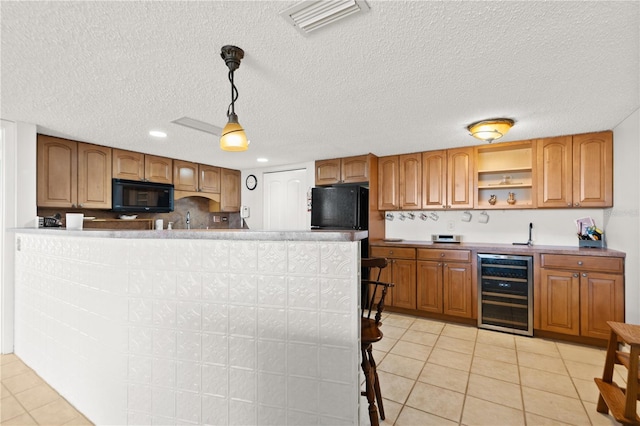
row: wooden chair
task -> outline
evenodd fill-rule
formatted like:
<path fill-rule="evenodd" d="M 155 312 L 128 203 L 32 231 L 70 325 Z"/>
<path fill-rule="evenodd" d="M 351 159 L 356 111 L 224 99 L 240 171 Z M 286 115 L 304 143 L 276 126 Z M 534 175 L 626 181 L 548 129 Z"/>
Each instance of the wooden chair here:
<path fill-rule="evenodd" d="M 640 420 L 636 411 L 637 400 L 640 399 L 639 391 L 640 373 L 639 368 L 640 346 L 640 325 L 636 325 L 607 321 L 611 329 L 602 380 L 598 378 L 594 379 L 598 387 L 600 394 L 597 405 L 597 411 L 606 414 L 610 411 L 614 418 L 620 423 L 627 424 L 640 425 Z M 618 386 L 613 380 L 613 373 L 615 364 L 624 365 L 627 369 L 627 377 L 626 390 Z M 630 352 L 619 351 L 619 342 L 624 342 L 630 346 Z"/>
<path fill-rule="evenodd" d="M 381 318 L 388 289 L 394 284 L 379 281 L 381 271 L 389 264 L 386 258 L 363 258 L 360 265 L 369 272 L 369 277 L 374 279 L 362 279 L 361 343 L 362 367 L 365 378 L 365 391 L 361 393 L 366 396 L 369 404 L 368 408 L 371 426 L 379 426 L 378 414 L 375 403 L 377 401 L 380 413 L 380 418 L 384 420 L 385 416 L 375 361 L 372 352 L 373 343 L 380 341 L 383 336 L 381 329 Z"/>

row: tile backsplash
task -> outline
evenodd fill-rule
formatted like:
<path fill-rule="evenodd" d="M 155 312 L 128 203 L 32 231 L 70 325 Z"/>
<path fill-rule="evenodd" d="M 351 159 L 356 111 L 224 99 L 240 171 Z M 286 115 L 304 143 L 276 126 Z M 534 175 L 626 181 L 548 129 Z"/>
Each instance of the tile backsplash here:
<path fill-rule="evenodd" d="M 202 197 L 188 197 L 175 200 L 174 211 L 169 213 L 137 213 L 138 219 L 164 219 L 164 228 L 167 228 L 169 222 L 173 222 L 173 229 L 186 229 L 186 217 L 188 211 L 190 214 L 191 229 L 241 229 L 247 227 L 244 221 L 240 216 L 239 212 L 209 212 L 209 200 Z M 116 219 L 121 213 L 105 210 L 83 209 L 47 208 L 38 208 L 38 216 L 52 216 L 59 212 L 64 222 L 65 213 L 71 212 L 82 213 L 86 216 L 95 217 L 99 219 Z"/>

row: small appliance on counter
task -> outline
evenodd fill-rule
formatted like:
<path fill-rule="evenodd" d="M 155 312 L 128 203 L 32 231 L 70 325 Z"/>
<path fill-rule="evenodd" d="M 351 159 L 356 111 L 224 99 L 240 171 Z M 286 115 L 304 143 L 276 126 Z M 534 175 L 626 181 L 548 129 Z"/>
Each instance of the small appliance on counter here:
<path fill-rule="evenodd" d="M 433 242 L 440 243 L 460 243 L 461 241 L 461 237 L 460 235 L 448 234 L 432 234 L 431 239 Z"/>
<path fill-rule="evenodd" d="M 54 216 L 42 217 L 42 225 L 40 225 L 40 217 L 39 220 L 38 227 L 62 227 L 61 215 L 57 212 Z"/>

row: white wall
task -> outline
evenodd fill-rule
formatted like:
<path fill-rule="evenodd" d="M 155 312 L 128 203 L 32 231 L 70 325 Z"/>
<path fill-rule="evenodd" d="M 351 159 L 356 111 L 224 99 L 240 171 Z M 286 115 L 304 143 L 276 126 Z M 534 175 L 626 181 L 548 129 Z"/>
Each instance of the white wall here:
<path fill-rule="evenodd" d="M 306 163 L 294 164 L 288 165 L 242 170 L 242 190 L 241 194 L 242 204 L 250 208 L 250 217 L 245 220 L 248 227 L 253 230 L 264 230 L 264 225 L 263 219 L 264 213 L 264 174 L 268 173 L 302 169 L 306 169 L 307 173 L 307 187 L 312 188 L 315 184 L 315 162 L 308 162 Z M 256 175 L 258 183 L 254 190 L 248 190 L 245 185 L 246 177 L 251 174 Z M 310 223 L 310 213 L 307 213 L 308 217 L 308 223 Z"/>
<path fill-rule="evenodd" d="M 605 226 L 610 247 L 626 252 L 625 277 L 626 322 L 640 324 L 640 242 L 640 113 L 640 108 L 614 128 L 614 208 L 605 210 Z"/>
<path fill-rule="evenodd" d="M 533 209 L 531 210 L 486 210 L 489 220 L 486 224 L 478 221 L 482 209 L 470 211 L 472 218 L 470 222 L 462 222 L 463 211 L 436 211 L 439 217 L 437 221 L 430 219 L 424 221 L 419 218 L 420 211 L 414 212 L 416 216 L 415 220 L 406 219 L 402 222 L 398 217 L 400 212 L 395 212 L 393 221 L 386 220 L 386 238 L 400 238 L 410 240 L 429 241 L 432 234 L 460 234 L 465 242 L 485 242 L 509 244 L 516 242 L 526 242 L 528 238 L 529 223 L 533 223 L 532 239 L 536 245 L 552 245 L 577 246 L 575 219 L 588 216 L 593 218 L 598 226 L 603 227 L 604 209 Z"/>
<path fill-rule="evenodd" d="M 0 353 L 8 353 L 13 352 L 14 336 L 14 238 L 12 233 L 8 233 L 7 229 L 18 227 L 32 226 L 37 213 L 36 202 L 36 125 L 2 120 L 2 142 L 0 160 L 0 172 L 2 176 L 0 180 L 2 195 L 0 223 L 2 248 L 0 252 L 1 261 L 0 274 Z"/>

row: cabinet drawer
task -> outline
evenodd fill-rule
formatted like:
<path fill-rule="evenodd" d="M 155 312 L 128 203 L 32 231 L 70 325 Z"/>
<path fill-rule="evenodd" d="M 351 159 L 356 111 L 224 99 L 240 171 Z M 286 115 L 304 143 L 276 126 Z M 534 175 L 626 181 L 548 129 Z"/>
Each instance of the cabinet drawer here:
<path fill-rule="evenodd" d="M 471 261 L 471 250 L 462 250 L 440 249 L 418 249 L 418 259 L 423 260 L 433 260 L 454 261 L 458 261 L 467 262 Z"/>
<path fill-rule="evenodd" d="M 414 248 L 385 247 L 373 247 L 372 245 L 370 252 L 371 257 L 397 258 L 408 259 L 416 259 L 416 252 Z"/>
<path fill-rule="evenodd" d="M 576 255 L 563 255 L 541 254 L 541 267 L 546 268 L 566 269 L 575 270 L 586 270 L 602 272 L 606 272 L 623 274 L 623 259 L 615 257 L 578 256 Z"/>

